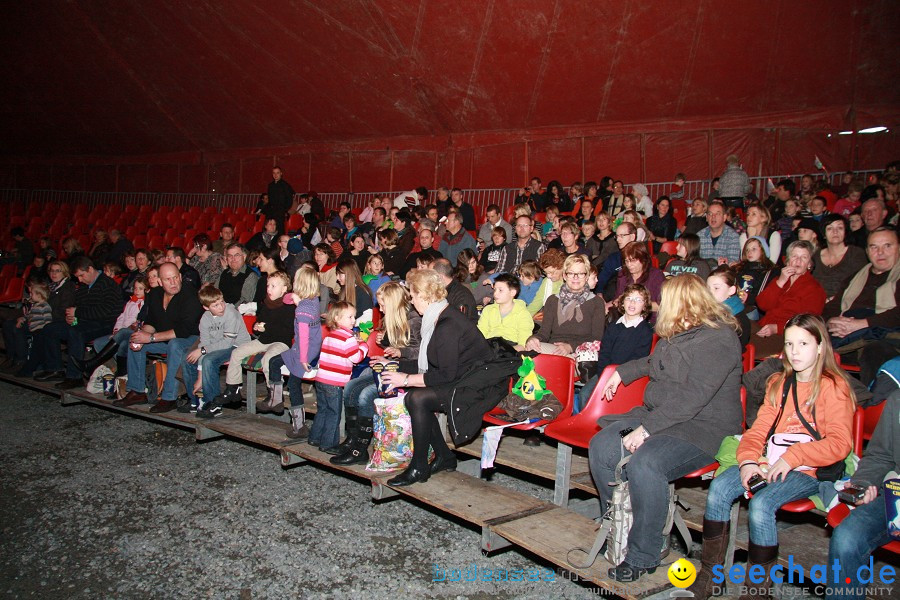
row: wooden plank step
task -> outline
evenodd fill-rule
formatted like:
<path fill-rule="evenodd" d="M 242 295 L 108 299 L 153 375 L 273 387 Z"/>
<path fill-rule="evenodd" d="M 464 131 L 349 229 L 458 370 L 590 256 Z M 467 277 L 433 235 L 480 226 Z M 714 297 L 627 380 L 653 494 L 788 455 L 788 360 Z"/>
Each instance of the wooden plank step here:
<path fill-rule="evenodd" d="M 613 566 L 601 555 L 589 569 L 577 569 L 567 562 L 567 553 L 574 547 L 591 548 L 600 525 L 587 517 L 560 507 L 549 510 L 500 524 L 488 526 L 491 531 L 576 575 L 624 598 L 635 599 L 659 592 L 672 587 L 667 576 L 668 565 L 682 556 L 671 553 L 664 565 L 657 568 L 655 574 L 643 576 L 637 583 L 622 584 L 610 579 L 606 572 Z"/>
<path fill-rule="evenodd" d="M 289 440 L 289 443 L 280 448 L 280 452 L 283 466 L 294 464 L 297 458 L 317 463 L 332 469 L 357 477 L 370 480 L 374 483 L 381 484 L 385 480 L 394 476 L 397 472 L 378 472 L 366 471 L 366 464 L 348 465 L 334 465 L 329 461 L 333 456 L 321 451 L 316 447 L 309 444 L 304 441 L 298 443 L 296 440 Z"/>
<path fill-rule="evenodd" d="M 520 437 L 503 435 L 498 448 L 495 464 L 505 466 L 551 480 L 555 479 L 557 448 L 544 443 L 536 447 L 525 446 Z M 473 441 L 466 445 L 454 448 L 455 451 L 481 459 L 483 436 L 477 436 Z M 588 458 L 572 453 L 572 469 L 574 474 L 582 475 L 586 474 L 590 481 Z"/>
<path fill-rule="evenodd" d="M 238 411 L 232 411 L 236 413 L 230 418 L 220 417 L 212 419 L 197 419 L 199 425 L 211 430 L 216 431 L 225 435 L 277 450 L 291 444 L 295 444 L 296 440 L 287 439 L 286 432 L 290 426 L 281 421 L 260 415 L 243 413 Z"/>

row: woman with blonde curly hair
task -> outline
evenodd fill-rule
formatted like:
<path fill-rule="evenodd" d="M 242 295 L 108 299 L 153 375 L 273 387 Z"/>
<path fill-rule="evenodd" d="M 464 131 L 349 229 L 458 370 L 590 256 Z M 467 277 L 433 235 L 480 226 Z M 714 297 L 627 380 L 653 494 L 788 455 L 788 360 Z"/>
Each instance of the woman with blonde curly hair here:
<path fill-rule="evenodd" d="M 589 453 L 591 473 L 601 498 L 601 514 L 611 503 L 615 469 L 622 452 L 632 456 L 627 467 L 634 519 L 628 538 L 624 562 L 609 570 L 609 577 L 621 582 L 631 582 L 656 570 L 667 542 L 663 534 L 667 511 L 668 483 L 713 462 L 723 437 L 741 432 L 740 390 L 742 369 L 740 343 L 736 334 L 737 323 L 727 308 L 713 297 L 702 280 L 695 275 L 686 274 L 665 281 L 655 329 L 660 338 L 652 354 L 620 365 L 604 387 L 604 396 L 611 400 L 619 385 L 649 376 L 642 405 L 624 414 L 604 416 L 598 422 L 602 429 L 591 441 Z"/>

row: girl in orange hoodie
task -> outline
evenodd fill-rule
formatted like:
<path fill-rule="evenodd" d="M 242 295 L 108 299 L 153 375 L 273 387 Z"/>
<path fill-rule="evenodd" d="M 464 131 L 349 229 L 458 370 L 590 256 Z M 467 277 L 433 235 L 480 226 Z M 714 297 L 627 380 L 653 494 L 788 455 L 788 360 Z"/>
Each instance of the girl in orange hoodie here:
<path fill-rule="evenodd" d="M 784 371 L 771 376 L 768 382 L 766 398 L 752 427 L 744 433 L 737 450 L 737 466 L 731 467 L 714 479 L 708 495 L 703 530 L 702 569 L 690 590 L 698 598 L 708 598 L 712 591 L 711 568 L 724 562 L 732 504 L 750 490 L 750 486 L 761 479 L 765 485 L 753 494 L 749 504 L 749 566 L 761 565 L 765 572 L 765 579 L 758 585 L 746 581 L 747 590 L 758 594 L 742 594 L 741 599 L 761 597 L 771 585 L 770 570 L 777 560 L 778 547 L 776 512 L 783 504 L 818 494 L 817 469 L 844 460 L 852 449 L 852 421 L 855 408 L 855 397 L 843 372 L 835 363 L 830 340 L 821 317 L 804 313 L 792 317 L 784 327 Z"/>

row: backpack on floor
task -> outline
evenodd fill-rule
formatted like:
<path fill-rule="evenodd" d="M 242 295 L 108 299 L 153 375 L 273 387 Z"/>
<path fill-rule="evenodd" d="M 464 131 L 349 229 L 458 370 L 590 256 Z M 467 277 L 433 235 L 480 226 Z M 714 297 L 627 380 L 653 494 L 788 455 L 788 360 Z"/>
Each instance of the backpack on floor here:
<path fill-rule="evenodd" d="M 607 511 L 602 517 L 601 525 L 593 546 L 589 550 L 582 547 L 573 548 L 567 554 L 567 561 L 572 567 L 584 569 L 591 567 L 600 553 L 601 547 L 606 543 L 605 557 L 612 565 L 619 565 L 624 561 L 627 553 L 627 542 L 629 533 L 633 524 L 633 514 L 628 481 L 623 479 L 623 469 L 632 456 L 624 457 L 624 445 L 621 449 L 621 458 L 616 467 L 613 495 Z M 669 554 L 669 535 L 674 525 L 685 543 L 687 548 L 691 548 L 691 536 L 683 519 L 676 509 L 678 500 L 674 490 L 674 484 L 669 483 L 668 490 L 667 517 L 663 530 L 663 546 L 660 551 L 660 561 Z M 583 553 L 586 559 L 580 562 L 573 558 L 573 553 Z"/>

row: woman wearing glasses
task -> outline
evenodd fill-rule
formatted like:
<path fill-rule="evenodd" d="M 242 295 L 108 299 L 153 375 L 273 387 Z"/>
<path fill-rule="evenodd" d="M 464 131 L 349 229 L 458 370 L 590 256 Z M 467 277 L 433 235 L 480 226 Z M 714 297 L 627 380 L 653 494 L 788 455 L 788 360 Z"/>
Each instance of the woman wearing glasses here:
<path fill-rule="evenodd" d="M 653 267 L 647 244 L 642 242 L 631 242 L 622 249 L 623 268 L 618 272 L 615 298 L 620 298 L 628 286 L 636 284 L 642 285 L 648 290 L 651 301 L 651 309 L 654 313 L 659 310 L 659 305 L 662 285 L 665 280 L 665 275 L 660 269 Z"/>
<path fill-rule="evenodd" d="M 590 271 L 589 257 L 582 255 L 571 255 L 563 262 L 563 284 L 558 294 L 550 296 L 543 308 L 543 320 L 540 330 L 528 339 L 525 346 L 527 350 L 548 354 L 571 355 L 578 346 L 583 343 L 602 339 L 606 316 L 605 304 L 602 298 L 591 292 L 587 285 L 587 278 Z"/>

